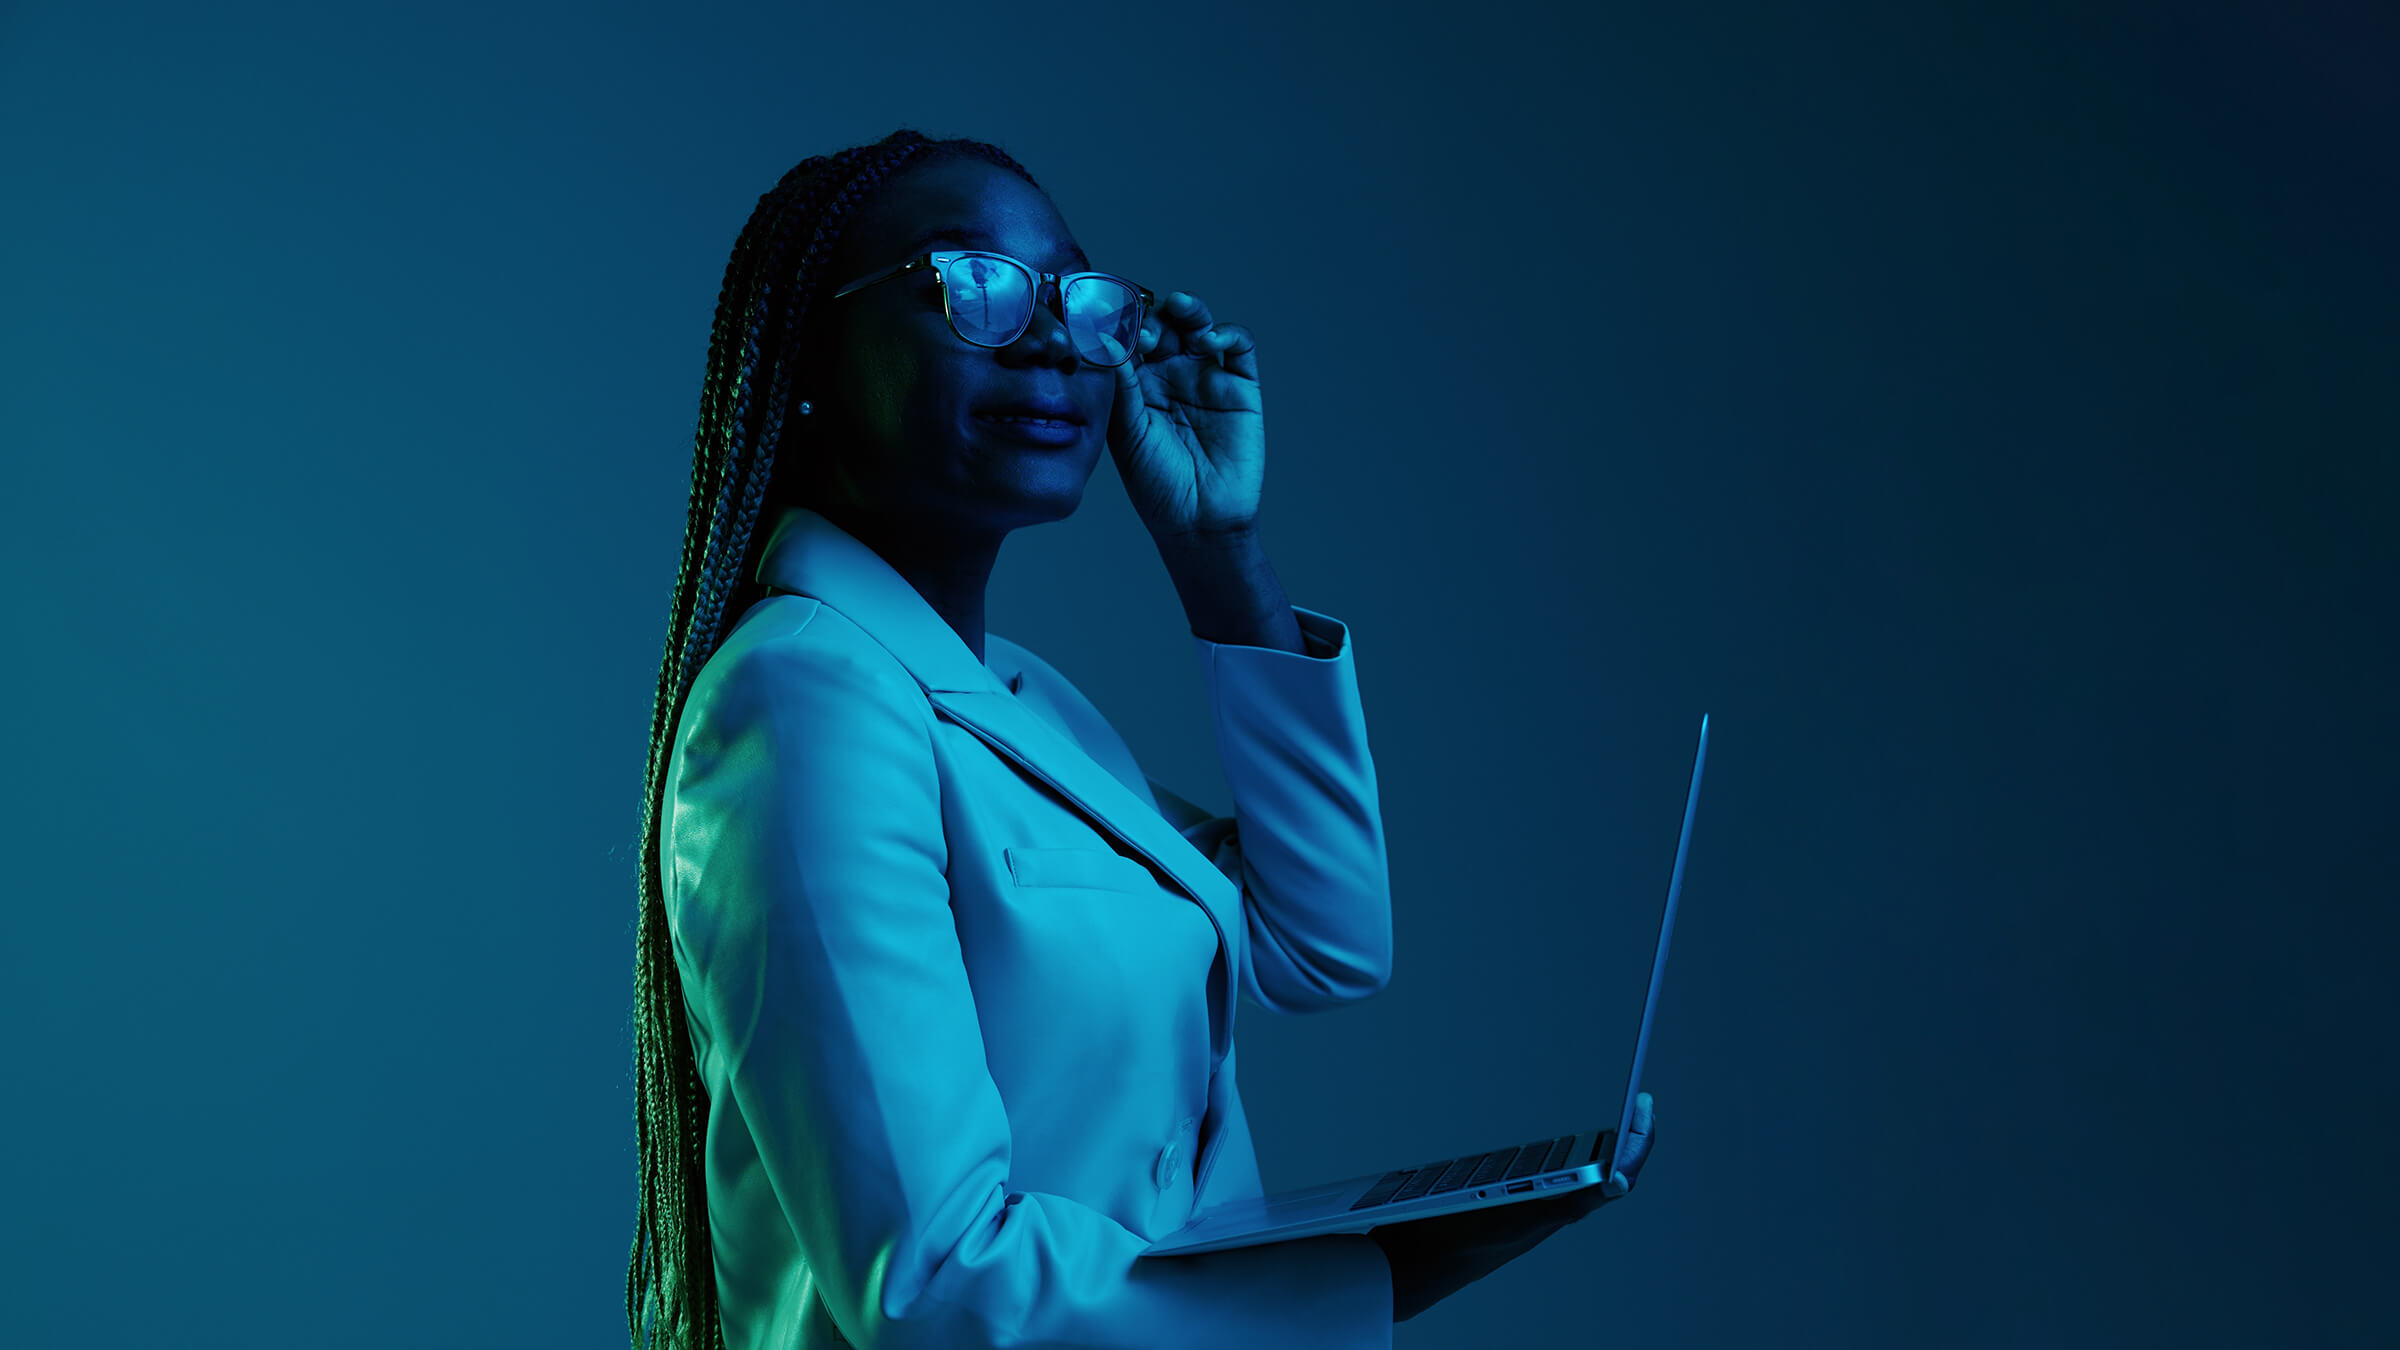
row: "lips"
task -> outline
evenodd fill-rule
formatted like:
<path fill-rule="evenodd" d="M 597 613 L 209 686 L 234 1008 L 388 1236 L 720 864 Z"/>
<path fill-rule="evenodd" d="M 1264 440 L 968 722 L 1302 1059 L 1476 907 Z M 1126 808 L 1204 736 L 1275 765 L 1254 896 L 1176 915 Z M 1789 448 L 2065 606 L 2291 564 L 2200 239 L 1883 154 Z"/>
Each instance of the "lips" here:
<path fill-rule="evenodd" d="M 993 420 L 1010 420 L 1032 422 L 1057 422 L 1080 426 L 1086 420 L 1072 404 L 1035 400 L 1026 400 L 994 405 L 976 410 L 973 416 Z"/>

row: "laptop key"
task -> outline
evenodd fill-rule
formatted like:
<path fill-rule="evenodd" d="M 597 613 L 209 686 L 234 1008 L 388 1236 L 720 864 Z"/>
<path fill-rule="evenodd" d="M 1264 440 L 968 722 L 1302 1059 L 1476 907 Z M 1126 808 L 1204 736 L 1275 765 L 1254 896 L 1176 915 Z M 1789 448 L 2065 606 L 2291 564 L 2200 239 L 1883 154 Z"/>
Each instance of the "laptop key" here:
<path fill-rule="evenodd" d="M 1429 1194 L 1445 1194 L 1469 1186 L 1481 1186 L 1496 1181 L 1508 1181 L 1561 1167 L 1576 1136 L 1564 1136 L 1488 1152 L 1432 1162 L 1417 1168 L 1401 1168 L 1385 1173 L 1372 1188 L 1349 1208 L 1356 1210 L 1383 1204 L 1402 1203 Z"/>
<path fill-rule="evenodd" d="M 1499 1179 L 1519 1151 L 1519 1147 L 1492 1151 L 1464 1184 L 1469 1187 L 1480 1186 Z"/>
<path fill-rule="evenodd" d="M 1546 1172 L 1556 1170 L 1564 1165 L 1575 1141 L 1575 1136 L 1566 1136 L 1555 1141 L 1541 1170 Z"/>
<path fill-rule="evenodd" d="M 1460 1158 L 1452 1162 L 1430 1189 L 1430 1193 L 1441 1194 L 1456 1190 L 1465 1184 L 1468 1177 L 1487 1155 L 1479 1154 Z"/>
<path fill-rule="evenodd" d="M 1514 1163 L 1505 1172 L 1503 1180 L 1513 1180 L 1534 1174 L 1543 1170 L 1542 1165 L 1551 1147 L 1556 1143 L 1556 1139 L 1542 1139 L 1522 1146 Z"/>
<path fill-rule="evenodd" d="M 1355 1210 L 1385 1203 L 1414 1174 L 1413 1169 L 1397 1169 L 1386 1174 L 1363 1196 L 1349 1208 Z"/>
<path fill-rule="evenodd" d="M 1449 1164 L 1449 1159 L 1428 1164 L 1416 1170 L 1414 1175 L 1390 1198 L 1392 1203 L 1404 1202 L 1425 1194 Z"/>

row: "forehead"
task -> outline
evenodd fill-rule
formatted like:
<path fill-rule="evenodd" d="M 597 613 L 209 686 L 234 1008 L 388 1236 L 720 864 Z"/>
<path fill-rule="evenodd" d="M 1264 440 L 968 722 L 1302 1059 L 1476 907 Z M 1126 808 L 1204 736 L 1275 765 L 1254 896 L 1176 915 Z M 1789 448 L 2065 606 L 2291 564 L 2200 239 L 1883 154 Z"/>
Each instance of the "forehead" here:
<path fill-rule="evenodd" d="M 944 159 L 907 168 L 869 199 L 844 235 L 838 250 L 847 265 L 860 268 L 884 265 L 939 241 L 945 244 L 989 247 L 1038 263 L 1082 262 L 1083 256 L 1063 218 L 1047 196 L 1010 170 L 978 160 Z"/>

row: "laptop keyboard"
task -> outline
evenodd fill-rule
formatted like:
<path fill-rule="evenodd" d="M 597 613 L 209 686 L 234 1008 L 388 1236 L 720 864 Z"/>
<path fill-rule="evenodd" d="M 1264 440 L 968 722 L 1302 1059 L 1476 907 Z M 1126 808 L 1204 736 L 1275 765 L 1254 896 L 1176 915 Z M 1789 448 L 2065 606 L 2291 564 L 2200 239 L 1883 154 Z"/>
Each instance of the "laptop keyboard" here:
<path fill-rule="evenodd" d="M 1379 1179 L 1375 1186 L 1350 1207 L 1352 1211 L 1387 1203 L 1401 1203 L 1428 1194 L 1440 1194 L 1499 1181 L 1509 1181 L 1562 1168 L 1577 1136 L 1569 1135 L 1489 1152 L 1438 1161 L 1418 1167 L 1393 1170 Z"/>

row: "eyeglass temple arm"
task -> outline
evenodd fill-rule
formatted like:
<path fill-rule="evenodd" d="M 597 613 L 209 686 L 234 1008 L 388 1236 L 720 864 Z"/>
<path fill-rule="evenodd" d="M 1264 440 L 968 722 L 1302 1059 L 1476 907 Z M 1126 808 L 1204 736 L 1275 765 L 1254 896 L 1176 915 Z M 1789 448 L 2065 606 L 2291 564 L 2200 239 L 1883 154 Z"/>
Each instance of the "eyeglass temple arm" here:
<path fill-rule="evenodd" d="M 888 266 L 856 281 L 834 293 L 829 299 L 837 299 L 927 262 L 929 255 L 919 255 Z"/>

